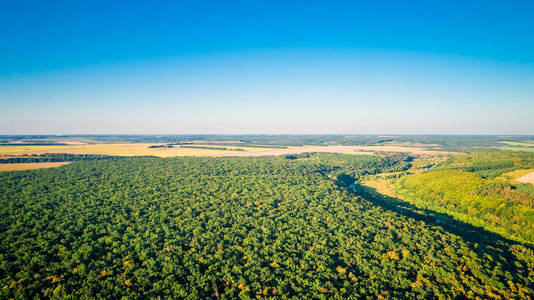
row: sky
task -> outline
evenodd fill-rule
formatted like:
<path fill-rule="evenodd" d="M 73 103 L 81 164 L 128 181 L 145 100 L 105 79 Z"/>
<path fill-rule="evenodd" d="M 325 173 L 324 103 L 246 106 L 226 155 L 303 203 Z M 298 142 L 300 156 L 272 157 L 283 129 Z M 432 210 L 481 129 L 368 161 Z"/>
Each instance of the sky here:
<path fill-rule="evenodd" d="M 0 134 L 534 134 L 534 1 L 111 1 L 27 1 L 0 1 Z"/>

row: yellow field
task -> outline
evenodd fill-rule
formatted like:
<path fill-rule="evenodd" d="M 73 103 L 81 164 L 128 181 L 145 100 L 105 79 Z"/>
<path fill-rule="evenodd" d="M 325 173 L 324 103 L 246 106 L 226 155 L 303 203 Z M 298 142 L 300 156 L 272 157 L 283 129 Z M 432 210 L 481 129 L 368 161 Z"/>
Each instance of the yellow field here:
<path fill-rule="evenodd" d="M 518 182 L 525 183 L 529 183 L 533 185 L 534 185 L 534 172 L 531 172 L 527 174 L 522 176 L 521 177 L 516 179 Z"/>
<path fill-rule="evenodd" d="M 524 169 L 522 170 L 517 170 L 505 173 L 500 176 L 495 179 L 498 179 L 508 181 L 512 183 L 530 183 L 534 185 L 534 169 Z"/>
<path fill-rule="evenodd" d="M 114 155 L 117 156 L 153 156 L 164 157 L 187 156 L 266 156 L 292 154 L 307 152 L 328 152 L 354 154 L 371 154 L 374 152 L 404 152 L 416 154 L 450 154 L 452 152 L 434 151 L 416 147 L 384 146 L 310 146 L 279 148 L 270 148 L 267 146 L 264 148 L 240 146 L 226 146 L 198 144 L 198 146 L 207 147 L 224 147 L 230 149 L 242 149 L 245 151 L 236 151 L 213 149 L 181 148 L 179 145 L 172 148 L 148 148 L 152 145 L 159 145 L 161 144 L 138 143 L 123 143 L 121 144 L 103 144 L 69 145 L 31 146 L 0 146 L 0 155 L 14 155 L 31 154 L 54 153 L 89 154 Z"/>
<path fill-rule="evenodd" d="M 395 198 L 400 198 L 398 194 L 395 191 L 395 189 L 391 181 L 382 178 L 378 178 L 376 179 L 363 182 L 362 181 L 362 185 L 369 187 L 373 189 L 380 194 Z"/>
<path fill-rule="evenodd" d="M 16 163 L 4 164 L 0 164 L 0 172 L 9 171 L 28 170 L 33 169 L 48 168 L 57 167 L 71 163 L 69 162 L 45 162 L 43 163 Z"/>
<path fill-rule="evenodd" d="M 40 154 L 45 153 L 60 153 L 83 154 L 97 154 L 123 156 L 154 156 L 163 157 L 186 156 L 212 156 L 218 154 L 227 154 L 273 150 L 273 148 L 258 148 L 230 146 L 223 146 L 226 148 L 233 149 L 240 148 L 246 151 L 235 151 L 211 149 L 182 148 L 178 146 L 171 148 L 149 148 L 149 146 L 158 144 L 149 144 L 141 143 L 135 144 L 131 143 L 129 144 L 101 144 L 48 146 L 0 146 L 0 155 Z M 204 147 L 211 147 L 206 145 L 200 145 Z"/>
<path fill-rule="evenodd" d="M 496 178 L 496 179 L 513 182 L 517 182 L 517 179 L 533 172 L 534 172 L 534 169 L 525 169 L 521 170 L 517 170 L 505 173 L 497 177 Z"/>

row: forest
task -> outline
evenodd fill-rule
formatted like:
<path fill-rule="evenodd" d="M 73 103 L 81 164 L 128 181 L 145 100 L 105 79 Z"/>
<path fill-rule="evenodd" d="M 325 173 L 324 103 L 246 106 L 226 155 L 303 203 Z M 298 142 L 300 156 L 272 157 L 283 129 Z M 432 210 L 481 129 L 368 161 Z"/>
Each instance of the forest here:
<path fill-rule="evenodd" d="M 396 208 L 375 197 L 350 188 L 354 183 L 379 173 L 404 171 L 411 167 L 411 157 L 403 154 L 366 155 L 324 154 L 301 154 L 292 156 L 249 158 L 165 158 L 141 157 L 106 160 L 80 160 L 59 168 L 0 173 L 0 236 L 0 298 L 156 298 L 160 297 L 189 298 L 366 298 L 526 298 L 534 295 L 534 252 L 530 243 L 507 238 L 491 231 L 452 219 L 457 230 L 430 219 L 422 218 L 412 211 Z M 456 171 L 478 176 L 476 167 L 472 172 L 446 170 L 427 172 L 420 175 Z M 451 161 L 449 168 L 464 167 L 469 163 Z M 477 186 L 485 194 L 483 185 Z"/>

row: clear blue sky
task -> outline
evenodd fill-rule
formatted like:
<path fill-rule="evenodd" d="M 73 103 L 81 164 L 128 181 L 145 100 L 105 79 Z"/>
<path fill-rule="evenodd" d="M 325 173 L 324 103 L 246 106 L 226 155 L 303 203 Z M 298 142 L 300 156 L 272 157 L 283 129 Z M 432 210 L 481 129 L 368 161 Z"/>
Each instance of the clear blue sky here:
<path fill-rule="evenodd" d="M 1 1 L 0 9 L 0 134 L 145 133 L 311 133 L 534 134 L 534 1 L 137 1 Z"/>

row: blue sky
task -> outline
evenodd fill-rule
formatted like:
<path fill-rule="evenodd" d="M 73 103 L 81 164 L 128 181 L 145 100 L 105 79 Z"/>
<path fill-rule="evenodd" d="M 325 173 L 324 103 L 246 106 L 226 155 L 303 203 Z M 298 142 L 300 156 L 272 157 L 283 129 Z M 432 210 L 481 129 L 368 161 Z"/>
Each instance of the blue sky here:
<path fill-rule="evenodd" d="M 0 134 L 145 133 L 234 133 L 445 134 L 534 134 L 534 3 L 514 1 L 258 1 L 120 1 L 3 1 L 0 8 Z"/>

